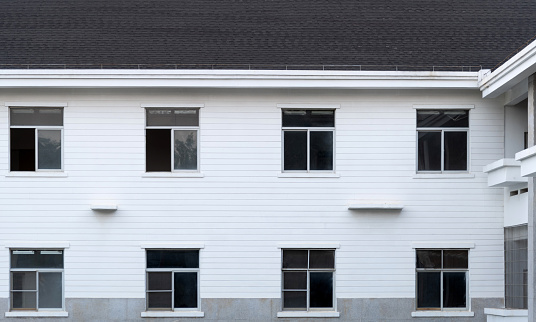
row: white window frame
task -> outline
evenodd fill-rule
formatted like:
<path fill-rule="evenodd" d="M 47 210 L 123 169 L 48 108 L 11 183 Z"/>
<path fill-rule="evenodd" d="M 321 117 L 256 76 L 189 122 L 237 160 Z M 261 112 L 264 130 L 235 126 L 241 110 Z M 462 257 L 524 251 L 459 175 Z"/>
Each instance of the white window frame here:
<path fill-rule="evenodd" d="M 301 313 L 306 315 L 310 312 L 337 312 L 336 281 L 336 250 L 333 248 L 311 248 L 291 247 L 289 248 L 281 248 L 281 310 L 283 314 L 286 312 L 294 312 Z M 283 252 L 286 250 L 299 250 L 308 252 L 308 265 L 309 267 L 310 251 L 323 250 L 334 251 L 334 265 L 333 269 L 328 269 L 324 268 L 320 269 L 312 269 L 308 267 L 306 269 L 302 268 L 283 268 Z M 283 303 L 285 289 L 284 288 L 284 272 L 293 271 L 304 271 L 304 269 L 307 273 L 306 307 L 306 310 L 298 310 L 291 308 L 285 308 Z M 332 292 L 333 296 L 332 300 L 333 306 L 324 308 L 310 308 L 310 272 L 331 272 L 333 281 Z M 299 291 L 303 292 L 305 290 L 290 290 L 293 291 Z M 286 316 L 278 316 L 282 318 Z"/>
<path fill-rule="evenodd" d="M 171 139 L 170 137 L 171 144 L 170 148 L 171 154 L 170 166 L 171 170 L 170 172 L 165 171 L 159 172 L 147 172 L 147 164 L 145 164 L 145 173 L 149 175 L 155 173 L 189 173 L 194 174 L 200 172 L 200 133 L 201 109 L 204 105 L 188 105 L 178 106 L 156 105 L 141 105 L 144 109 L 144 117 L 145 131 L 148 129 L 155 129 L 170 130 Z M 196 154 L 197 169 L 193 170 L 185 169 L 174 169 L 174 161 L 175 156 L 174 149 L 174 137 L 175 131 L 180 131 L 183 130 L 187 130 L 196 131 L 197 153 Z M 159 109 L 186 110 L 194 109 L 198 111 L 198 126 L 147 126 L 147 110 L 154 109 Z M 147 146 L 147 139 L 145 139 L 145 144 Z M 145 154 L 148 148 L 145 146 Z"/>
<path fill-rule="evenodd" d="M 35 129 L 34 134 L 35 135 L 34 140 L 35 157 L 34 171 L 17 171 L 11 170 L 11 131 L 9 131 L 8 149 L 9 153 L 9 162 L 10 172 L 16 172 L 14 173 L 25 172 L 64 172 L 64 126 L 36 126 L 11 125 L 11 119 L 9 119 L 9 129 Z M 61 148 L 60 164 L 61 163 L 60 169 L 39 169 L 38 165 L 39 157 L 39 152 L 38 148 L 39 144 L 38 140 L 39 130 L 60 130 Z M 50 106 L 41 104 L 36 106 L 19 105 L 14 106 L 12 105 L 8 106 L 8 117 L 10 118 L 11 113 L 11 109 L 15 109 L 34 108 L 38 109 L 41 108 L 57 108 L 62 109 L 63 116 L 64 118 L 65 106 L 63 105 L 55 105 L 53 106 L 49 104 Z"/>
<path fill-rule="evenodd" d="M 430 248 L 420 247 L 415 249 L 415 263 L 416 261 L 417 251 L 422 250 L 437 250 L 441 251 L 441 260 L 442 266 L 440 269 L 436 268 L 419 268 L 415 267 L 415 309 L 417 314 L 413 314 L 418 317 L 418 313 L 423 312 L 440 312 L 463 311 L 469 311 L 471 306 L 470 304 L 469 287 L 470 282 L 469 280 L 470 264 L 469 266 L 470 252 L 470 248 Z M 466 306 L 463 308 L 459 307 L 449 308 L 443 308 L 443 273 L 446 272 L 465 273 L 466 288 L 465 292 L 466 296 Z M 440 308 L 418 308 L 418 272 L 440 272 Z M 443 268 L 443 251 L 447 250 L 463 250 L 467 251 L 468 268 L 464 269 L 456 268 L 458 269 L 447 269 Z"/>
<path fill-rule="evenodd" d="M 18 248 L 9 248 L 10 264 L 9 289 L 9 310 L 12 316 L 16 316 L 20 314 L 22 316 L 30 316 L 25 313 L 40 312 L 52 312 L 50 313 L 59 312 L 65 312 L 65 277 L 64 268 L 35 268 L 36 269 L 28 268 L 11 268 L 11 255 L 12 251 L 61 251 L 64 262 L 64 267 L 65 267 L 65 249 L 40 249 L 34 248 L 30 249 Z M 36 292 L 36 310 L 26 309 L 13 309 L 13 291 L 20 292 L 20 290 L 13 290 L 13 284 L 12 273 L 14 272 L 36 272 L 36 291 L 26 291 L 29 292 Z M 39 308 L 39 275 L 41 272 L 46 273 L 61 273 L 62 279 L 62 285 L 61 289 L 62 293 L 62 308 Z M 7 318 L 10 314 L 6 313 Z"/>
<path fill-rule="evenodd" d="M 284 104 L 283 104 L 277 106 L 281 107 L 281 123 L 282 121 L 282 114 L 284 110 L 291 110 L 295 109 L 308 110 L 332 110 L 334 113 L 334 127 L 282 127 L 281 138 L 281 157 L 282 155 L 281 164 L 281 173 L 335 173 L 336 169 L 336 107 L 328 105 L 323 107 L 319 106 L 312 107 L 307 105 L 295 105 L 298 107 L 291 107 L 294 105 Z M 285 144 L 284 139 L 286 131 L 290 132 L 294 131 L 299 132 L 307 131 L 307 170 L 285 170 L 284 158 L 285 158 L 284 152 Z M 310 170 L 310 131 L 317 132 L 332 132 L 332 170 Z"/>

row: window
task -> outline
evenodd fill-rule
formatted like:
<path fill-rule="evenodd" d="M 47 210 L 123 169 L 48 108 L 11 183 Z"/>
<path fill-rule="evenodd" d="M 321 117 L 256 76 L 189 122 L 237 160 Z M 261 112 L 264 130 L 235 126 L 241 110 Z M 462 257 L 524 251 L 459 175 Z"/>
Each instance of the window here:
<path fill-rule="evenodd" d="M 468 142 L 469 114 L 469 110 L 417 110 L 417 117 L 418 155 L 418 172 L 468 171 Z"/>
<path fill-rule="evenodd" d="M 168 310 L 166 311 L 199 309 L 199 250 L 158 250 L 147 250 L 146 291 L 146 306 L 147 310 Z"/>
<path fill-rule="evenodd" d="M 198 171 L 199 109 L 195 108 L 146 108 L 146 172 Z"/>
<path fill-rule="evenodd" d="M 468 250 L 449 250 L 423 249 L 416 251 L 416 259 L 417 309 L 431 310 L 468 309 L 467 291 L 468 255 Z"/>
<path fill-rule="evenodd" d="M 504 231 L 505 235 L 505 304 L 506 308 L 517 309 L 527 309 L 528 305 L 528 248 L 528 227 L 526 224 L 520 226 L 506 227 Z"/>
<path fill-rule="evenodd" d="M 284 249 L 282 252 L 282 286 L 283 310 L 303 311 L 316 310 L 334 310 L 335 306 L 334 293 L 335 251 L 327 249 L 313 249 L 309 250 L 297 249 Z"/>
<path fill-rule="evenodd" d="M 42 107 L 28 108 L 10 108 L 10 171 L 62 170 L 62 136 L 63 126 L 63 108 L 48 108 Z"/>
<path fill-rule="evenodd" d="M 63 274 L 64 262 L 62 250 L 11 250 L 10 289 L 10 306 L 11 310 L 60 310 L 64 308 L 63 282 Z"/>
<path fill-rule="evenodd" d="M 302 172 L 321 171 L 334 171 L 334 142 L 335 110 L 327 110 L 315 109 L 311 110 L 301 109 L 282 109 L 282 116 L 283 146 L 283 171 L 298 171 Z"/>

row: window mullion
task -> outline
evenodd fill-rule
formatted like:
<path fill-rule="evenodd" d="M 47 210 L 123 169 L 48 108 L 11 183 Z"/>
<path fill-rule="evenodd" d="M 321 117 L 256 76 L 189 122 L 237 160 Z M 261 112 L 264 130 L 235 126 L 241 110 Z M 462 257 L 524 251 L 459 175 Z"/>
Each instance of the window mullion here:
<path fill-rule="evenodd" d="M 308 172 L 312 171 L 310 169 L 310 129 L 305 130 L 307 131 L 307 172 Z"/>
<path fill-rule="evenodd" d="M 39 277 L 40 271 L 36 271 L 36 293 L 36 309 L 39 309 Z"/>
<path fill-rule="evenodd" d="M 174 281 L 175 275 L 175 271 L 171 271 L 171 309 L 173 312 L 175 308 L 174 303 L 174 291 L 175 293 L 174 287 L 175 283 Z"/>
<path fill-rule="evenodd" d="M 444 172 L 445 170 L 444 160 L 445 158 L 445 153 L 444 136 L 444 130 L 441 130 L 441 172 Z"/>
<path fill-rule="evenodd" d="M 175 129 L 170 129 L 171 140 L 170 138 L 171 145 L 170 149 L 171 153 L 171 165 L 170 167 L 172 173 L 174 170 L 174 159 L 175 155 L 174 150 L 174 133 Z"/>
<path fill-rule="evenodd" d="M 38 134 L 39 130 L 36 128 L 34 131 L 34 144 L 35 154 L 34 167 L 35 171 L 39 170 L 38 165 L 39 154 L 38 147 Z"/>

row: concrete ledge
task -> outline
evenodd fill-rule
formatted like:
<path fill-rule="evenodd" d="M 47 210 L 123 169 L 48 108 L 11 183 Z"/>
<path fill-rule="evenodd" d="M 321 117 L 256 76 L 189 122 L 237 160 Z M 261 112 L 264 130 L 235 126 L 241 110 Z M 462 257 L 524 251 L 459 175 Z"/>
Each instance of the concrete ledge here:
<path fill-rule="evenodd" d="M 483 312 L 487 315 L 491 315 L 505 317 L 528 317 L 528 310 L 518 309 L 496 308 L 485 308 Z"/>
<path fill-rule="evenodd" d="M 141 312 L 141 317 L 144 318 L 172 318 L 189 317 L 200 318 L 204 317 L 204 312 L 200 311 L 172 311 L 174 312 L 168 311 L 147 311 L 145 312 Z"/>
<path fill-rule="evenodd" d="M 340 314 L 339 312 L 331 311 L 284 311 L 282 312 L 278 312 L 277 315 L 278 318 L 337 318 L 341 315 Z"/>
<path fill-rule="evenodd" d="M 20 318 L 34 317 L 38 318 L 45 317 L 68 317 L 68 312 L 64 311 L 42 311 L 38 312 L 32 311 L 13 311 L 11 312 L 7 312 L 5 313 L 5 317 L 22 317 Z"/>

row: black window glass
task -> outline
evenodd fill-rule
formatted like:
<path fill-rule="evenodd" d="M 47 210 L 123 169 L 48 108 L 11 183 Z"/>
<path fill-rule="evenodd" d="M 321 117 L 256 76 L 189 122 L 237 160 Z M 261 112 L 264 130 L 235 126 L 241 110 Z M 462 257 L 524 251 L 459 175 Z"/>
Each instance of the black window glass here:
<path fill-rule="evenodd" d="M 160 171 L 171 172 L 171 130 L 167 129 L 146 129 L 146 172 L 156 172 Z"/>
<path fill-rule="evenodd" d="M 310 259 L 309 268 L 314 269 L 326 269 L 324 268 L 334 269 L 335 257 L 334 259 L 335 252 L 332 250 L 310 250 Z"/>
<path fill-rule="evenodd" d="M 287 272 L 283 272 L 283 288 L 287 290 L 295 289 L 296 290 L 306 290 L 307 288 L 307 272 L 305 271 L 285 271 Z"/>
<path fill-rule="evenodd" d="M 63 126 L 63 108 L 10 108 L 10 124 L 13 126 Z"/>
<path fill-rule="evenodd" d="M 284 170 L 307 170 L 307 131 L 284 131 Z"/>
<path fill-rule="evenodd" d="M 37 307 L 37 292 L 12 292 L 12 308 L 15 309 L 36 309 Z"/>
<path fill-rule="evenodd" d="M 428 132 L 418 131 L 418 171 L 441 171 L 441 132 Z"/>
<path fill-rule="evenodd" d="M 198 126 L 199 124 L 198 109 L 164 109 L 166 108 L 158 109 L 150 108 L 146 109 L 146 114 L 147 126 Z"/>
<path fill-rule="evenodd" d="M 283 250 L 283 268 L 308 268 L 308 251 L 306 250 Z"/>
<path fill-rule="evenodd" d="M 58 272 L 40 272 L 39 275 L 39 308 L 62 308 L 63 305 L 62 300 L 62 273 Z"/>
<path fill-rule="evenodd" d="M 310 272 L 310 308 L 329 308 L 333 307 L 333 272 Z"/>
<path fill-rule="evenodd" d="M 152 291 L 153 290 L 166 290 L 170 291 L 172 288 L 171 289 L 172 281 L 172 273 L 170 272 L 149 272 L 147 275 L 147 289 Z"/>
<path fill-rule="evenodd" d="M 199 250 L 147 250 L 147 268 L 199 268 Z"/>
<path fill-rule="evenodd" d="M 333 131 L 310 131 L 310 170 L 333 170 Z"/>
<path fill-rule="evenodd" d="M 466 276 L 465 272 L 443 272 L 443 307 L 448 308 L 462 307 L 465 308 L 466 306 Z"/>
<path fill-rule="evenodd" d="M 282 121 L 282 127 L 335 127 L 334 118 L 334 110 L 283 110 Z"/>
<path fill-rule="evenodd" d="M 198 295 L 197 294 L 197 272 L 175 272 L 174 275 L 174 308 L 196 308 Z"/>
<path fill-rule="evenodd" d="M 35 171 L 35 129 L 31 128 L 12 128 L 10 131 L 10 167 L 11 171 Z"/>
<path fill-rule="evenodd" d="M 468 250 L 443 250 L 443 268 L 448 269 L 464 269 L 468 268 Z"/>
<path fill-rule="evenodd" d="M 467 132 L 454 132 L 444 131 L 444 164 L 445 170 L 467 170 Z"/>
<path fill-rule="evenodd" d="M 417 113 L 417 127 L 427 128 L 440 127 L 469 127 L 469 120 L 468 116 L 469 112 L 466 110 L 418 110 Z"/>
<path fill-rule="evenodd" d="M 295 309 L 293 310 L 300 309 L 305 310 L 307 306 L 307 292 L 305 291 L 286 291 L 284 292 L 283 293 L 283 307 L 286 309 Z"/>
<path fill-rule="evenodd" d="M 36 272 L 12 272 L 12 290 L 37 290 L 36 276 Z"/>
<path fill-rule="evenodd" d="M 149 292 L 151 293 L 147 293 L 147 305 L 149 309 L 171 309 L 172 305 L 172 293 L 170 292 Z"/>
<path fill-rule="evenodd" d="M 13 250 L 11 253 L 11 268 L 63 268 L 63 252 L 59 250 L 37 250 L 33 251 L 21 250 Z"/>
<path fill-rule="evenodd" d="M 441 272 L 417 272 L 417 308 L 440 308 L 440 284 Z"/>
<path fill-rule="evenodd" d="M 417 250 L 416 254 L 417 256 L 417 268 L 434 268 L 439 269 L 442 267 L 441 260 L 441 250 Z"/>
<path fill-rule="evenodd" d="M 505 304 L 506 308 L 519 309 L 527 309 L 528 305 L 528 224 L 518 226 L 508 227 L 504 228 L 505 236 L 504 242 L 505 254 Z"/>

